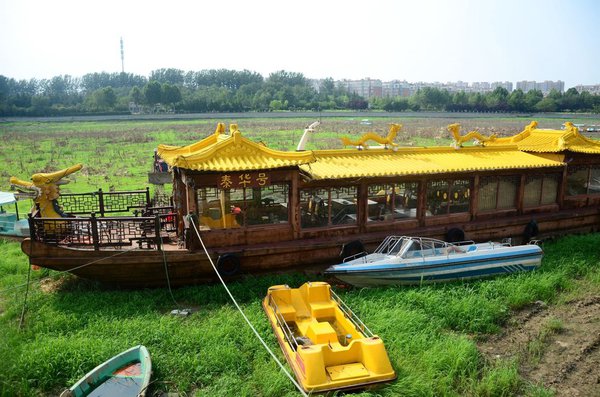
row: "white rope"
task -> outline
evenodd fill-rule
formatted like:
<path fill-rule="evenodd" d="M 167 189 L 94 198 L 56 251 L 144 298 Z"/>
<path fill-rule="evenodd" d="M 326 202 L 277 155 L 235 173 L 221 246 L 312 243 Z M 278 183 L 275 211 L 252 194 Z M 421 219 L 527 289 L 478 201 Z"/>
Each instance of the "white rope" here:
<path fill-rule="evenodd" d="M 242 310 L 238 304 L 222 278 L 213 261 L 209 254 L 207 249 L 194 222 L 190 219 L 190 224 L 192 224 L 204 251 L 223 286 L 234 304 L 243 317 L 246 322 L 256 336 L 281 369 L 288 377 L 299 391 L 304 397 L 309 397 L 302 388 L 279 360 L 260 335 Z"/>

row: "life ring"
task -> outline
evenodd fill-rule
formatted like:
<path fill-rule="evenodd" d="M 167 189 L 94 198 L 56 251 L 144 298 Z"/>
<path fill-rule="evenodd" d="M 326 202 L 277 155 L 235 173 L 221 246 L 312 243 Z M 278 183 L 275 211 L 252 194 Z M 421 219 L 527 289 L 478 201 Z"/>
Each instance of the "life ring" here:
<path fill-rule="evenodd" d="M 461 228 L 456 227 L 448 229 L 445 235 L 445 241 L 448 242 L 453 243 L 465 241 L 465 234 L 464 232 Z"/>
<path fill-rule="evenodd" d="M 234 254 L 228 253 L 219 256 L 216 266 L 219 273 L 224 276 L 232 276 L 238 273 L 240 269 L 241 264 L 238 256 Z"/>
<path fill-rule="evenodd" d="M 352 256 L 359 257 L 366 255 L 366 251 L 364 246 L 360 240 L 355 240 L 347 243 L 343 245 L 340 254 L 340 259 L 344 259 Z M 363 255 L 358 255 L 361 254 Z"/>

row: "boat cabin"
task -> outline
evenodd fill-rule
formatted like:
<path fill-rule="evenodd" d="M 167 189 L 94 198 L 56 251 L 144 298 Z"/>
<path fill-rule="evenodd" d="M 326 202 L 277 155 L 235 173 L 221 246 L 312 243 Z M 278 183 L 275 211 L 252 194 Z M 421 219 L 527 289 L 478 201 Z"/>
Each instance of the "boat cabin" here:
<path fill-rule="evenodd" d="M 595 227 L 600 197 L 600 144 L 580 135 L 575 127 L 564 130 L 539 130 L 533 123 L 521 133 L 509 138 L 498 138 L 485 142 L 480 146 L 448 147 L 406 147 L 388 146 L 381 148 L 356 147 L 344 149 L 285 152 L 274 150 L 245 138 L 234 124 L 228 134 L 222 124 L 213 135 L 192 145 L 181 147 L 159 146 L 159 155 L 174 170 L 174 204 L 181 218 L 191 212 L 198 215 L 200 230 L 210 246 L 244 245 L 337 238 L 348 241 L 356 237 L 364 240 L 365 236 L 412 232 L 446 239 L 449 229 L 458 229 L 472 239 L 520 237 L 529 223 L 534 221 L 539 233 L 546 235 L 570 231 L 575 223 L 591 229 Z M 594 215 L 582 224 L 566 215 L 564 220 L 547 224 L 542 221 L 549 215 L 572 208 L 588 207 Z"/>

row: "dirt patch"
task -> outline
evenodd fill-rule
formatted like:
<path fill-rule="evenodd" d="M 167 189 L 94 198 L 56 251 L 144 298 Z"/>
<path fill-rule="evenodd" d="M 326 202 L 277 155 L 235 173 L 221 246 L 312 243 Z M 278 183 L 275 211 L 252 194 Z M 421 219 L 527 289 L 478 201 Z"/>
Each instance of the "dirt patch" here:
<path fill-rule="evenodd" d="M 60 289 L 62 288 L 64 282 L 64 278 L 54 279 L 53 279 L 49 277 L 47 278 L 41 279 L 39 282 L 40 286 L 40 290 L 41 290 L 46 293 L 50 293 L 55 292 Z"/>
<path fill-rule="evenodd" d="M 555 396 L 600 396 L 600 295 L 593 295 L 555 306 L 548 306 L 543 302 L 539 302 L 517 313 L 503 332 L 477 344 L 479 349 L 488 360 L 516 359 L 519 364 L 520 374 L 527 380 L 535 384 L 542 385 L 555 391 Z"/>

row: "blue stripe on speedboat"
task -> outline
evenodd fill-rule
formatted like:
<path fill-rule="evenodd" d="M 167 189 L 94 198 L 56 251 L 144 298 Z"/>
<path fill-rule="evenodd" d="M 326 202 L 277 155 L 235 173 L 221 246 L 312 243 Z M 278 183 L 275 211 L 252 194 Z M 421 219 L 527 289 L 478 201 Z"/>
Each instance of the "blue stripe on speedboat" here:
<path fill-rule="evenodd" d="M 389 283 L 398 284 L 404 284 L 402 283 L 412 284 L 429 281 L 446 281 L 475 278 L 504 274 L 508 274 L 517 271 L 529 271 L 534 270 L 540 265 L 536 263 L 535 265 L 525 265 L 521 264 L 517 267 L 512 265 L 507 272 L 508 267 L 504 266 L 491 266 L 475 269 L 473 268 L 453 269 L 457 271 L 449 271 L 442 273 L 436 272 L 435 270 L 417 275 L 407 275 L 408 271 L 404 272 L 374 273 L 365 272 L 357 273 L 344 273 L 339 275 L 342 280 L 359 284 L 368 285 Z"/>

